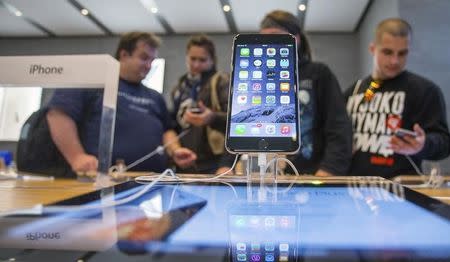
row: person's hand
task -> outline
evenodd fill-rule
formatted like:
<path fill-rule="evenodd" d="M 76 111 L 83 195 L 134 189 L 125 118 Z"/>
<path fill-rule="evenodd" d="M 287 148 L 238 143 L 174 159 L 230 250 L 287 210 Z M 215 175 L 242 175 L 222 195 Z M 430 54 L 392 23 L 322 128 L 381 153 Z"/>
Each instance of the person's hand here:
<path fill-rule="evenodd" d="M 333 174 L 324 170 L 320 169 L 319 170 L 318 169 L 314 175 L 320 177 L 328 177 L 333 176 Z"/>
<path fill-rule="evenodd" d="M 193 165 L 194 165 L 196 158 L 197 160 L 197 155 L 192 151 L 187 148 L 182 147 L 175 149 L 172 156 L 174 161 L 176 165 L 182 168 L 187 168 Z"/>
<path fill-rule="evenodd" d="M 202 111 L 199 113 L 194 113 L 187 110 L 186 111 L 183 116 L 183 119 L 185 122 L 198 127 L 205 126 L 211 123 L 215 115 L 215 114 L 211 109 L 207 107 L 201 101 L 198 103 L 199 109 Z"/>
<path fill-rule="evenodd" d="M 227 175 L 234 175 L 234 171 L 233 170 L 229 171 L 231 168 L 232 167 L 220 167 L 216 170 L 215 174 L 218 175 L 225 174 L 223 173 L 228 172 Z"/>
<path fill-rule="evenodd" d="M 424 146 L 426 137 L 425 131 L 421 128 L 419 124 L 415 124 L 413 128 L 413 129 L 417 135 L 416 137 L 410 136 L 411 135 L 406 135 L 402 138 L 400 138 L 396 136 L 395 135 L 391 137 L 390 144 L 391 142 L 391 148 L 395 153 L 399 154 L 408 155 L 412 155 L 416 154 L 422 150 Z"/>
<path fill-rule="evenodd" d="M 98 161 L 96 157 L 92 155 L 87 154 L 83 153 L 85 154 L 80 154 L 75 156 L 70 163 L 72 170 L 77 173 L 89 173 L 93 172 L 96 173 L 98 166 Z"/>

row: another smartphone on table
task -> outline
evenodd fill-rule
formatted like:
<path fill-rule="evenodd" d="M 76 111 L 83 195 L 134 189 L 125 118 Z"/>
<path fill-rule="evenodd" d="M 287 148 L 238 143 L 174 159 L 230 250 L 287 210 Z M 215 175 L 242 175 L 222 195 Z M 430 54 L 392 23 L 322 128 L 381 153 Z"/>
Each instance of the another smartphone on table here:
<path fill-rule="evenodd" d="M 297 49 L 295 37 L 289 34 L 240 34 L 234 38 L 232 55 L 231 74 L 226 139 L 226 148 L 230 153 L 255 152 L 272 152 L 295 153 L 300 147 L 299 131 L 299 108 L 297 96 L 298 85 L 297 66 Z"/>

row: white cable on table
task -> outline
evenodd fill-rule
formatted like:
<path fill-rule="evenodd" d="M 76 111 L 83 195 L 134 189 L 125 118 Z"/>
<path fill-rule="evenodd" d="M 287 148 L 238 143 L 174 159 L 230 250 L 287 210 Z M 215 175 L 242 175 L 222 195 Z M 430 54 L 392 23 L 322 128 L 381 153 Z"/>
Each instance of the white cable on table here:
<path fill-rule="evenodd" d="M 96 209 L 106 208 L 124 204 L 128 202 L 132 201 L 138 198 L 144 194 L 165 176 L 170 175 L 175 175 L 171 169 L 167 169 L 150 183 L 143 187 L 140 191 L 125 198 L 117 201 L 112 201 L 109 203 L 101 203 L 94 205 L 85 205 L 63 206 L 44 206 L 41 204 L 35 205 L 34 207 L 27 209 L 16 210 L 4 212 L 0 213 L 0 216 L 11 215 L 41 215 L 45 213 L 55 213 L 75 211 L 80 211 Z"/>

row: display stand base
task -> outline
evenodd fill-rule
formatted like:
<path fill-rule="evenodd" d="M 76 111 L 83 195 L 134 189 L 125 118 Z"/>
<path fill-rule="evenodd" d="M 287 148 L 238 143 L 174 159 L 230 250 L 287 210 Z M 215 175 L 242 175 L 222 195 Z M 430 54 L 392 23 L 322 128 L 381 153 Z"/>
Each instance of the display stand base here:
<path fill-rule="evenodd" d="M 261 202 L 276 201 L 277 195 L 277 168 L 276 161 L 271 161 L 277 157 L 277 154 L 272 154 L 260 153 L 258 154 L 248 154 L 246 162 L 243 166 L 244 166 L 244 173 L 247 179 L 247 202 Z"/>

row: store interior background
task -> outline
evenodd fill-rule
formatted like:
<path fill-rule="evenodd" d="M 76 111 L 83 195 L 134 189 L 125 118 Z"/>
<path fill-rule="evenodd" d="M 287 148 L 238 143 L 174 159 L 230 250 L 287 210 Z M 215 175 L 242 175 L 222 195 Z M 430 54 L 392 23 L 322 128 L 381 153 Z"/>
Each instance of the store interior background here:
<path fill-rule="evenodd" d="M 450 85 L 450 1 L 446 0 L 370 0 L 362 15 L 357 27 L 353 32 L 307 32 L 313 48 L 313 54 L 314 60 L 326 63 L 336 75 L 343 90 L 347 88 L 357 79 L 365 76 L 370 73 L 372 66 L 372 60 L 367 47 L 373 35 L 373 30 L 378 22 L 384 18 L 400 16 L 410 22 L 413 28 L 413 42 L 407 65 L 408 69 L 430 79 L 440 86 L 447 104 L 447 118 L 450 123 Z M 73 54 L 114 54 L 119 36 L 75 36 L 39 37 L 18 37 L 5 34 L 8 29 L 0 25 L 0 56 L 21 55 L 50 55 Z M 185 46 L 190 34 L 185 33 L 179 34 L 158 34 L 163 39 L 163 44 L 159 51 L 159 56 L 165 59 L 164 96 L 168 99 L 171 88 L 176 82 L 178 77 L 185 72 Z M 207 32 L 215 42 L 218 55 L 218 69 L 230 72 L 230 61 L 233 33 L 227 33 Z M 8 150 L 15 151 L 16 142 L 0 141 L 0 150 Z M 441 168 L 443 173 L 450 174 L 450 159 L 441 161 Z M 328 1 L 348 3 L 353 1 L 333 0 L 308 0 L 312 1 Z M 5 14 L 4 7 L 0 6 L 0 24 L 2 20 L 1 16 Z M 124 19 L 133 15 L 124 13 L 117 18 Z M 48 92 L 44 91 L 42 100 L 48 99 Z M 199 17 L 203 10 L 199 7 Z M 224 1 L 232 4 L 237 1 Z M 48 12 L 53 12 L 50 6 Z M 287 10 L 293 12 L 297 10 Z"/>

